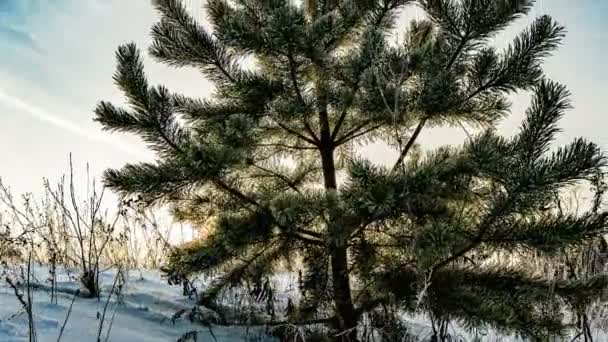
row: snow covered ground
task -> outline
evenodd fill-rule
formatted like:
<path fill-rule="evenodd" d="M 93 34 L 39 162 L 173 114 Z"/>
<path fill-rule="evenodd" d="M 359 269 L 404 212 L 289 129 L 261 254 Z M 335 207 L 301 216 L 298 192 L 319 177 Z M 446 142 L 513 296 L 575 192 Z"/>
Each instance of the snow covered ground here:
<path fill-rule="evenodd" d="M 271 341 L 274 340 L 261 335 L 260 331 L 237 327 L 225 327 L 213 326 L 209 328 L 199 324 L 193 324 L 183 317 L 172 323 L 171 318 L 179 309 L 191 309 L 193 302 L 182 295 L 182 286 L 171 286 L 154 271 L 137 272 L 131 271 L 128 275 L 122 294 L 123 298 L 119 305 L 113 298 L 107 307 L 101 341 L 104 341 L 110 327 L 108 342 L 129 342 L 136 341 L 157 342 L 177 341 L 180 336 L 190 331 L 197 331 L 198 341 L 217 341 L 221 342 L 242 341 Z M 37 334 L 39 342 L 56 341 L 74 296 L 66 292 L 74 291 L 78 287 L 70 275 L 62 271 L 58 278 L 58 286 L 61 290 L 58 296 L 58 304 L 51 304 L 49 291 L 43 290 L 34 291 L 34 300 L 33 309 Z M 101 300 L 93 299 L 76 298 L 61 341 L 70 342 L 97 342 L 100 321 L 98 317 L 103 315 L 104 305 L 115 275 L 114 271 L 102 272 L 101 280 L 104 291 Z M 28 341 L 28 323 L 27 316 L 15 296 L 12 288 L 2 279 L 0 283 L 0 342 L 17 342 Z M 48 276 L 48 270 L 42 267 L 35 267 L 34 277 L 43 283 Z"/>
<path fill-rule="evenodd" d="M 235 341 L 277 341 L 258 329 L 239 327 L 207 326 L 190 322 L 185 314 L 173 321 L 172 318 L 177 311 L 193 309 L 194 301 L 182 295 L 182 287 L 168 285 L 166 280 L 162 279 L 158 271 L 128 271 L 126 276 L 119 303 L 113 295 L 107 306 L 101 337 L 101 342 L 130 342 L 134 341 L 159 342 L 176 341 L 187 332 L 196 331 L 198 341 L 230 342 Z M 107 296 L 117 275 L 115 270 L 101 272 L 102 300 L 81 298 L 72 295 L 78 287 L 75 270 L 60 269 L 57 276 L 59 292 L 56 304 L 52 303 L 48 289 L 40 288 L 33 292 L 33 309 L 36 334 L 39 342 L 56 341 L 73 299 L 74 303 L 62 336 L 61 342 L 96 342 Z M 20 272 L 18 268 L 12 266 L 8 273 L 0 268 L 0 342 L 18 342 L 29 341 L 27 315 L 16 298 L 13 290 L 5 281 L 6 274 L 13 274 Z M 280 294 L 277 300 L 287 302 L 287 296 L 294 297 L 296 279 L 285 273 L 273 279 L 273 287 L 277 288 Z M 431 330 L 428 320 L 423 316 L 406 318 L 413 334 L 424 340 L 430 338 Z M 33 283 L 48 285 L 47 279 L 49 274 L 46 267 L 36 266 L 33 271 Z M 481 336 L 483 341 L 502 342 L 522 341 L 514 337 L 504 337 L 490 330 Z M 456 337 L 456 341 L 473 341 L 472 336 L 457 326 L 450 326 L 450 333 Z M 229 296 L 222 303 L 240 307 L 239 300 Z M 608 341 L 608 334 L 596 330 L 597 341 Z M 196 285 L 202 288 L 207 285 L 205 279 L 199 279 Z M 191 338 L 182 341 L 196 341 Z"/>
<path fill-rule="evenodd" d="M 181 336 L 190 331 L 197 331 L 197 341 L 214 341 L 221 342 L 244 341 L 276 341 L 259 330 L 236 327 L 211 326 L 211 330 L 203 325 L 190 323 L 185 314 L 173 324 L 171 317 L 180 310 L 193 308 L 194 302 L 183 295 L 181 286 L 172 286 L 155 271 L 129 271 L 127 275 L 120 305 L 113 296 L 107 307 L 101 341 L 105 342 L 110 320 L 112 323 L 107 342 L 128 342 L 135 341 L 158 342 L 177 341 Z M 78 285 L 76 278 L 77 271 L 60 269 L 58 273 L 58 304 L 51 304 L 49 289 L 39 289 L 34 292 L 34 303 L 33 308 L 37 335 L 40 342 L 56 341 L 68 311 Z M 65 342 L 96 342 L 106 299 L 116 275 L 116 270 L 102 272 L 100 280 L 103 293 L 101 300 L 76 297 L 61 340 Z M 1 277 L 0 282 L 0 342 L 17 342 L 28 341 L 28 323 L 27 316 L 16 298 L 12 288 Z M 279 292 L 278 302 L 287 301 L 286 297 L 294 295 L 296 279 L 284 274 L 272 279 Z M 412 317 L 408 319 L 413 332 L 423 339 L 430 336 L 431 330 L 424 317 Z M 33 272 L 34 283 L 47 284 L 48 271 L 46 267 L 36 266 Z M 237 305 L 238 299 L 228 297 L 224 303 L 228 305 Z M 203 288 L 206 284 L 204 279 L 199 279 L 197 285 Z M 495 339 L 491 333 L 492 341 L 507 341 L 503 339 Z M 470 340 L 463 337 L 462 341 Z"/>

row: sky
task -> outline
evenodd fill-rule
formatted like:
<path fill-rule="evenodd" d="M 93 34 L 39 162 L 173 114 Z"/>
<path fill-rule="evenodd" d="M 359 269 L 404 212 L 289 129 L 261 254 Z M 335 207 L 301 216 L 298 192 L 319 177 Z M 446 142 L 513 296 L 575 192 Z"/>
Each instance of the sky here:
<path fill-rule="evenodd" d="M 158 18 L 149 0 L 0 0 L 0 159 L 0 178 L 17 193 L 41 191 L 43 177 L 54 179 L 67 171 L 69 153 L 73 154 L 77 175 L 82 180 L 85 163 L 89 163 L 92 176 L 99 177 L 105 168 L 119 167 L 128 162 L 150 160 L 153 156 L 138 139 L 129 136 L 105 133 L 92 119 L 94 106 L 101 99 L 123 104 L 122 96 L 111 81 L 115 65 L 114 53 L 119 44 L 134 41 L 144 50 L 150 43 L 149 30 Z M 574 107 L 562 121 L 563 132 L 557 142 L 563 144 L 578 136 L 586 136 L 608 150 L 608 118 L 605 101 L 608 91 L 608 0 L 539 0 L 529 18 L 521 20 L 497 38 L 497 45 L 505 44 L 534 17 L 548 13 L 568 28 L 565 44 L 545 63 L 544 68 L 549 77 L 567 85 L 572 93 Z M 150 82 L 164 84 L 171 90 L 197 97 L 209 96 L 213 86 L 196 70 L 169 68 L 146 58 L 145 66 Z M 463 142 L 464 134 L 459 128 L 429 130 L 421 136 L 420 143 L 424 146 Z M 512 115 L 501 123 L 500 131 L 507 135 L 513 134 L 521 121 L 529 99 L 524 93 L 513 98 Z M 365 154 L 375 162 L 395 161 L 396 156 L 377 144 L 365 148 Z M 198 18 L 203 19 L 202 0 L 183 0 Z M 408 18 L 417 14 L 410 12 L 402 17 L 399 27 L 405 27 Z"/>

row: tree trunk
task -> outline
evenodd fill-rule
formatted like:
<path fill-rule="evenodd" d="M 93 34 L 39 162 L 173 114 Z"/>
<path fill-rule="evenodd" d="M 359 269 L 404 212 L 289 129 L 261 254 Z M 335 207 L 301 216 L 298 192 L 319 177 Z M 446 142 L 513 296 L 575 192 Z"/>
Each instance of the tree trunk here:
<path fill-rule="evenodd" d="M 338 341 L 353 342 L 357 340 L 357 335 L 356 328 L 358 319 L 357 318 L 351 296 L 351 292 L 349 280 L 347 257 L 347 248 L 344 246 L 331 246 L 331 261 L 333 284 L 333 288 L 334 302 L 338 313 L 339 323 L 339 336 Z"/>
<path fill-rule="evenodd" d="M 357 340 L 356 328 L 358 319 L 354 307 L 352 300 L 348 268 L 348 256 L 346 242 L 340 239 L 337 241 L 332 241 L 330 245 L 330 251 L 332 274 L 334 304 L 336 308 L 338 319 L 338 334 L 337 341 L 348 342 L 353 342 Z M 327 148 L 321 150 L 322 164 L 324 177 L 325 187 L 327 191 L 336 191 L 337 187 L 336 174 L 333 153 L 333 147 Z M 334 231 L 341 228 L 333 225 L 334 220 L 330 218 L 331 226 L 329 227 L 330 235 L 336 236 L 340 236 L 339 232 Z"/>

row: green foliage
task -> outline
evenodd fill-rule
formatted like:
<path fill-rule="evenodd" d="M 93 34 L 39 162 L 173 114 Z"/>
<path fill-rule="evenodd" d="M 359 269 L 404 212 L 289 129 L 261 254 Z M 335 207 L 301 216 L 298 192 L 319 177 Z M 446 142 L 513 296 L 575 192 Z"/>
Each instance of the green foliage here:
<path fill-rule="evenodd" d="M 124 108 L 102 101 L 96 109 L 96 120 L 109 130 L 138 134 L 158 155 L 154 163 L 130 164 L 121 169 L 106 171 L 106 184 L 123 195 L 139 194 L 150 203 L 162 201 L 173 205 L 178 218 L 199 224 L 213 217 L 210 237 L 176 250 L 165 269 L 174 278 L 198 272 L 219 272 L 224 275 L 202 296 L 208 306 L 224 288 L 247 280 L 258 281 L 276 270 L 279 261 L 303 259 L 302 302 L 287 316 L 295 323 L 332 310 L 329 319 L 339 331 L 351 329 L 364 314 L 393 320 L 394 316 L 377 310 L 398 303 L 399 310 L 425 312 L 442 321 L 457 320 L 470 327 L 490 326 L 535 338 L 563 333 L 568 327 L 560 307 L 580 307 L 582 298 L 597 298 L 607 281 L 601 277 L 555 283 L 503 265 L 491 266 L 487 255 L 497 252 L 529 250 L 550 256 L 589 244 L 608 230 L 607 214 L 598 208 L 578 215 L 559 211 L 559 192 L 582 181 L 591 181 L 598 193 L 595 203 L 601 203 L 601 179 L 607 162 L 597 145 L 580 138 L 561 148 L 550 145 L 559 131 L 558 121 L 570 107 L 567 88 L 542 76 L 541 62 L 560 44 L 565 30 L 548 16 L 539 17 L 502 52 L 492 47 L 489 40 L 532 9 L 532 0 L 398 0 L 306 1 L 300 6 L 284 0 L 212 0 L 206 5 L 212 32 L 193 19 L 178 0 L 156 0 L 161 19 L 153 28 L 150 54 L 158 61 L 175 67 L 195 67 L 216 84 L 213 97 L 202 100 L 171 93 L 165 87 L 148 85 L 139 50 L 131 43 L 118 48 L 115 81 L 128 100 Z M 429 151 L 420 149 L 415 142 L 424 126 L 464 124 L 482 129 L 461 145 Z M 493 128 L 509 111 L 508 94 L 522 90 L 531 91 L 533 99 L 519 132 L 513 137 L 500 137 Z M 356 147 L 371 140 L 382 141 L 398 149 L 399 158 L 392 168 L 376 165 L 356 154 Z M 427 19 L 412 22 L 397 45 L 389 42 L 399 11 L 419 4 L 427 13 Z"/>

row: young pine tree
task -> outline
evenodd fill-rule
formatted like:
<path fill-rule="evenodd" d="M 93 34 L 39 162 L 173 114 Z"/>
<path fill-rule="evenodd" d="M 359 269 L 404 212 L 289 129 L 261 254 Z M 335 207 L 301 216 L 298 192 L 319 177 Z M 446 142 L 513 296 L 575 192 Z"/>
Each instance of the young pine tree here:
<path fill-rule="evenodd" d="M 170 66 L 193 68 L 215 84 L 214 96 L 204 99 L 190 98 L 148 83 L 138 48 L 132 43 L 117 48 L 118 67 L 113 79 L 129 101 L 125 109 L 102 101 L 95 110 L 96 120 L 109 130 L 137 134 L 158 154 L 155 163 L 138 163 L 105 172 L 105 184 L 124 195 L 139 195 L 149 202 L 173 203 L 177 217 L 197 223 L 213 218 L 212 235 L 173 254 L 167 269 L 173 276 L 223 270 L 222 280 L 207 290 L 202 300 L 208 304 L 227 285 L 273 273 L 279 260 L 304 260 L 303 299 L 288 319 L 296 323 L 325 314 L 340 340 L 356 340 L 356 328 L 363 314 L 374 317 L 380 307 L 393 306 L 400 312 L 426 312 L 437 321 L 458 320 L 468 326 L 490 325 L 502 330 L 536 337 L 563 333 L 566 326 L 564 311 L 597 297 L 607 280 L 600 276 L 573 282 L 552 281 L 535 276 L 521 267 L 503 265 L 488 257 L 495 252 L 533 250 L 549 260 L 557 253 L 596 239 L 608 229 L 607 213 L 595 210 L 575 216 L 555 210 L 561 189 L 601 174 L 606 160 L 596 145 L 581 138 L 555 150 L 550 145 L 559 131 L 558 121 L 570 105 L 565 87 L 543 77 L 540 63 L 560 44 L 565 30 L 548 16 L 538 17 L 503 50 L 494 49 L 489 40 L 531 10 L 534 0 L 309 0 L 302 3 L 282 0 L 211 0 L 206 4 L 210 30 L 190 16 L 179 0 L 156 0 L 161 19 L 152 29 L 151 57 Z M 420 131 L 442 125 L 459 126 L 465 124 L 479 129 L 461 145 L 429 151 L 416 147 Z M 509 112 L 508 94 L 523 90 L 532 92 L 532 101 L 518 133 L 509 138 L 498 136 L 493 127 Z M 398 158 L 389 167 L 373 165 L 356 149 L 371 141 L 382 141 L 398 150 Z M 417 6 L 425 11 L 425 19 L 413 21 L 407 29 L 395 26 L 398 14 Z M 398 29 L 403 39 L 395 43 L 390 35 Z"/>

